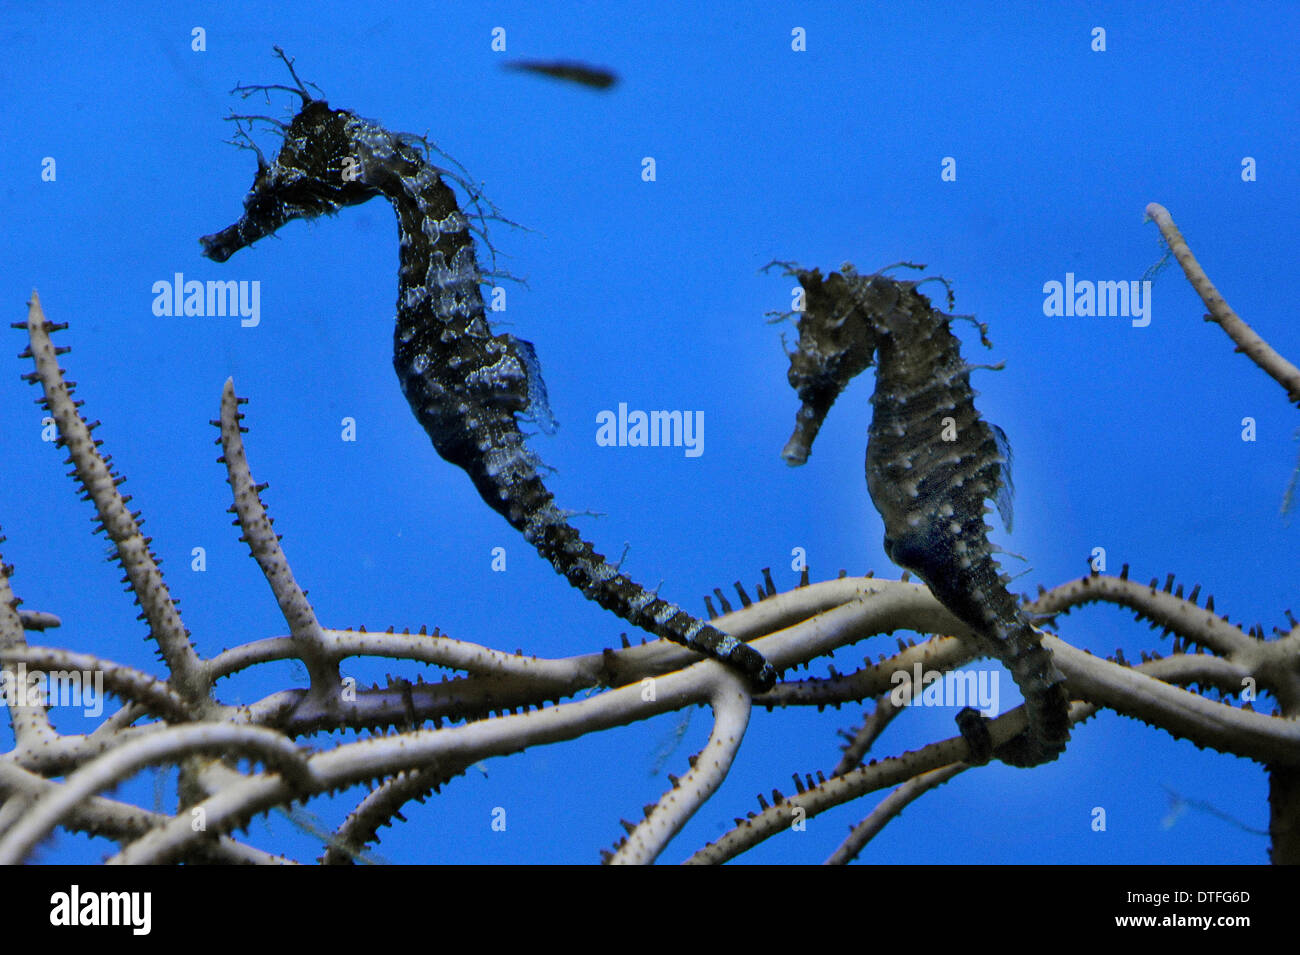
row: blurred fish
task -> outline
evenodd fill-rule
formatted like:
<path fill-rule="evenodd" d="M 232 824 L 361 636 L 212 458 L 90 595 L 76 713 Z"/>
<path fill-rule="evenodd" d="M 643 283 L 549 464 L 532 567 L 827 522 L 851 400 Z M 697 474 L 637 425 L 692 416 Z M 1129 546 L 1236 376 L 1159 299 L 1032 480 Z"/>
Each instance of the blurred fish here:
<path fill-rule="evenodd" d="M 607 90 L 618 82 L 618 76 L 610 71 L 571 61 L 512 61 L 503 64 L 504 68 L 535 73 L 587 86 L 599 90 Z"/>

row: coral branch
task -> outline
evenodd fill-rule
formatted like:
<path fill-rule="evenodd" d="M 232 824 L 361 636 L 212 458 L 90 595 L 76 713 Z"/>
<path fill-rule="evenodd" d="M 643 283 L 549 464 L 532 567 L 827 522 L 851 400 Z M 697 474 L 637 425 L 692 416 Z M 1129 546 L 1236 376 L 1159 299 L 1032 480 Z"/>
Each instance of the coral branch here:
<path fill-rule="evenodd" d="M 877 696 L 875 708 L 867 716 L 844 748 L 843 756 L 831 774 L 838 776 L 850 771 L 858 766 L 878 737 L 902 710 L 900 706 L 894 703 L 889 692 Z"/>
<path fill-rule="evenodd" d="M 553 706 L 534 712 L 505 716 L 440 730 L 421 730 L 359 741 L 313 755 L 308 761 L 320 792 L 418 767 L 433 766 L 448 772 L 492 756 L 516 753 L 532 746 L 557 742 L 710 700 L 720 674 L 720 664 L 707 659 L 686 669 L 657 679 L 655 700 L 645 700 L 640 686 L 628 686 L 587 699 Z M 210 831 L 224 832 L 247 821 L 251 816 L 298 795 L 281 779 L 257 776 L 221 790 L 202 803 Z M 136 864 L 155 864 L 182 855 L 198 836 L 191 831 L 187 821 L 180 818 L 123 850 L 114 861 Z"/>
<path fill-rule="evenodd" d="M 650 864 L 701 806 L 718 789 L 731 767 L 748 725 L 752 706 L 750 694 L 740 680 L 728 674 L 719 677 L 717 687 L 709 700 L 715 717 L 709 740 L 702 752 L 692 761 L 691 768 L 654 806 L 648 808 L 646 818 L 629 833 L 623 845 L 610 860 L 610 864 Z"/>
<path fill-rule="evenodd" d="M 426 793 L 434 792 L 453 775 L 435 767 L 401 774 L 387 780 L 364 798 L 339 827 L 321 859 L 322 864 L 351 864 L 365 846 L 377 841 L 379 828 L 390 825 L 393 817 L 400 816 L 400 808 L 412 799 L 422 801 Z"/>
<path fill-rule="evenodd" d="M 95 506 L 104 530 L 116 546 L 117 554 L 153 638 L 158 645 L 171 672 L 171 684 L 190 701 L 202 700 L 208 688 L 197 656 L 156 561 L 149 548 L 149 539 L 141 535 L 136 514 L 127 510 L 126 500 L 117 490 L 118 480 L 98 452 L 90 427 L 81 416 L 71 396 L 71 386 L 65 383 L 49 333 L 56 327 L 45 319 L 36 290 L 32 291 L 26 328 L 31 342 L 23 356 L 33 358 L 37 369 L 28 379 L 42 383 L 45 406 L 54 419 L 77 479 Z"/>
<path fill-rule="evenodd" d="M 1275 718 L 1213 701 L 1140 672 L 1149 667 L 1127 668 L 1086 654 L 1053 637 L 1046 637 L 1044 641 L 1054 653 L 1060 652 L 1059 665 L 1067 677 L 1072 694 L 1162 728 L 1174 736 L 1188 738 L 1198 745 L 1276 765 L 1300 766 L 1300 722 Z"/>
<path fill-rule="evenodd" d="M 1293 663 L 1300 651 L 1300 631 L 1295 628 L 1277 640 L 1267 641 L 1245 633 L 1214 612 L 1212 597 L 1203 610 L 1191 598 L 1183 599 L 1181 586 L 1176 594 L 1170 594 L 1171 576 L 1164 591 L 1157 591 L 1154 580 L 1147 587 L 1128 580 L 1126 564 L 1121 576 L 1089 575 L 1046 592 L 1026 608 L 1033 612 L 1055 614 L 1072 607 L 1096 601 L 1112 603 L 1136 609 L 1140 618 L 1150 618 L 1153 627 L 1162 626 L 1190 644 L 1206 647 L 1221 655 L 1231 668 L 1223 670 L 1222 690 L 1232 693 L 1240 692 L 1246 677 L 1254 678 L 1261 688 L 1274 692 L 1287 713 L 1300 705 L 1300 672 Z"/>
<path fill-rule="evenodd" d="M 1300 767 L 1270 767 L 1269 778 L 1270 830 L 1273 842 L 1270 852 L 1270 861 L 1276 865 L 1291 865 L 1300 864 Z"/>
<path fill-rule="evenodd" d="M 74 810 L 60 819 L 60 824 L 70 830 L 121 841 L 129 841 L 168 821 L 170 817 L 111 799 L 93 796 L 78 803 Z M 0 834 L 7 832 L 13 821 L 19 818 L 29 803 L 57 790 L 62 786 L 0 759 L 0 795 L 4 800 L 0 810 Z M 248 846 L 226 835 L 202 847 L 202 854 L 194 860 L 230 864 L 294 864 L 292 859 Z"/>
<path fill-rule="evenodd" d="M 955 618 L 949 621 L 951 630 L 968 636 L 966 641 L 952 637 L 936 637 L 912 646 L 876 664 L 868 664 L 856 671 L 846 675 L 786 682 L 761 698 L 764 705 L 822 706 L 861 701 L 887 692 L 896 685 L 895 674 L 901 672 L 912 673 L 918 664 L 926 671 L 946 672 L 963 666 L 980 656 L 980 652 L 963 625 L 955 622 Z M 893 628 L 876 629 L 873 623 L 873 633 L 890 633 Z"/>
<path fill-rule="evenodd" d="M 1231 309 L 1198 263 L 1167 210 L 1162 205 L 1152 202 L 1146 208 L 1146 216 L 1157 224 L 1169 247 L 1181 265 L 1187 278 L 1210 311 L 1205 320 L 1217 323 L 1234 342 L 1238 350 L 1245 354 L 1284 388 L 1290 401 L 1300 405 L 1300 369 L 1278 353 Z"/>
<path fill-rule="evenodd" d="M 1166 729 L 1175 737 L 1184 736 L 1201 745 L 1288 767 L 1300 766 L 1300 723 L 1269 717 L 1211 701 L 1160 681 L 1195 682 L 1230 664 L 1198 655 L 1152 661 L 1131 669 L 1090 656 L 1049 635 L 1043 639 L 1067 678 L 1071 695 L 1091 701 L 1072 703 L 1071 720 L 1074 724 L 1091 716 L 1100 704 Z M 724 837 L 696 853 L 688 862 L 724 862 L 789 826 L 789 804 L 804 807 L 808 817 L 862 795 L 966 759 L 969 753 L 964 739 L 957 737 L 841 775 L 744 821 Z M 1023 706 L 994 719 L 989 728 L 994 748 L 1021 731 L 1024 725 Z"/>
<path fill-rule="evenodd" d="M 883 800 L 877 806 L 865 819 L 854 827 L 849 836 L 826 861 L 831 865 L 842 865 L 851 862 L 872 838 L 880 832 L 889 821 L 898 817 L 907 806 L 924 794 L 948 781 L 971 767 L 965 763 L 957 763 L 924 773 L 909 780 L 898 787 Z"/>
<path fill-rule="evenodd" d="M 952 763 L 962 762 L 969 754 L 966 741 L 958 735 L 897 757 L 885 758 L 841 776 L 835 777 L 744 820 L 722 838 L 698 851 L 687 860 L 688 864 L 721 863 L 790 827 L 796 809 L 802 809 L 807 818 L 868 793 L 904 782 L 911 778 Z M 1017 709 L 989 723 L 990 735 L 999 746 L 1024 729 L 1026 722 L 1023 712 Z"/>
<path fill-rule="evenodd" d="M 321 627 L 304 592 L 297 583 L 281 548 L 250 472 L 241 436 L 240 415 L 232 379 L 226 379 L 221 400 L 220 437 L 223 453 L 220 462 L 225 464 L 234 498 L 232 510 L 236 515 L 246 543 L 266 578 L 290 628 L 296 654 L 307 666 L 312 689 L 316 694 L 331 698 L 337 694 L 340 678 L 336 660 L 329 655 Z"/>
<path fill-rule="evenodd" d="M 23 629 L 33 631 L 43 631 L 47 629 L 61 627 L 61 621 L 59 617 L 48 612 L 19 610 L 18 615 Z"/>
<path fill-rule="evenodd" d="M 35 700 L 26 705 L 11 703 L 6 697 L 4 701 L 8 706 L 9 713 L 18 747 L 29 751 L 38 748 L 52 736 L 53 732 L 45 707 Z M 19 602 L 13 593 L 9 583 L 10 569 L 0 555 L 0 654 L 11 653 L 21 653 L 27 646 L 24 634 L 24 626 L 16 608 Z M 0 534 L 0 544 L 5 538 Z"/>
<path fill-rule="evenodd" d="M 26 647 L 0 651 L 0 663 L 25 663 L 28 668 L 49 672 L 68 671 L 80 674 L 95 673 L 102 674 L 105 689 L 120 698 L 139 704 L 145 713 L 151 713 L 173 722 L 185 722 L 195 717 L 192 706 L 164 682 L 140 670 L 92 655 L 48 647 Z"/>
<path fill-rule="evenodd" d="M 137 742 L 118 747 L 73 773 L 63 784 L 39 799 L 23 817 L 0 840 L 0 864 L 17 864 L 66 816 L 88 797 L 125 779 L 143 767 L 164 762 L 176 762 L 185 756 L 203 752 L 237 753 L 262 759 L 283 773 L 287 785 L 296 790 L 312 789 L 314 782 L 308 764 L 296 747 L 277 733 L 261 728 L 228 724 L 210 724 L 173 728 Z M 192 820 L 187 818 L 182 820 L 188 826 Z"/>
<path fill-rule="evenodd" d="M 1105 602 L 1128 607 L 1138 612 L 1139 618 L 1149 618 L 1154 626 L 1158 625 L 1175 632 L 1184 638 L 1226 656 L 1251 652 L 1257 641 L 1213 612 L 1212 607 L 1201 609 L 1195 602 L 1156 588 L 1155 581 L 1146 586 L 1122 577 L 1092 574 L 1059 586 L 1043 594 L 1028 607 L 1032 612 L 1054 614 L 1092 602 Z"/>

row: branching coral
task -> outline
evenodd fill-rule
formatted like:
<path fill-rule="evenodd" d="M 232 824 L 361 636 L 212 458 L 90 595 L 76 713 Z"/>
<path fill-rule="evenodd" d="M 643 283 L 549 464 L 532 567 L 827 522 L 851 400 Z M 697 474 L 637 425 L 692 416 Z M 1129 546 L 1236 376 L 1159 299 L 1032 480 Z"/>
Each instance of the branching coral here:
<path fill-rule="evenodd" d="M 331 629 L 318 621 L 275 534 L 248 465 L 234 384 L 227 381 L 220 400 L 220 439 L 238 524 L 285 617 L 289 635 L 253 641 L 206 658 L 197 652 L 116 475 L 59 369 L 49 323 L 34 293 L 25 325 L 34 372 L 77 483 L 94 506 L 163 662 L 158 675 L 118 663 L 88 648 L 76 651 L 27 642 L 59 625 L 52 612 L 19 610 L 7 565 L 0 572 L 0 667 L 32 673 L 96 672 L 123 706 L 85 734 L 58 730 L 45 697 L 6 695 L 15 745 L 0 757 L 0 862 L 21 862 L 57 828 L 106 836 L 120 846 L 113 863 L 287 861 L 231 836 L 255 816 L 364 783 L 370 790 L 328 841 L 324 862 L 355 862 L 410 800 L 424 800 L 476 762 L 698 706 L 714 714 L 709 742 L 639 823 L 623 823 L 629 834 L 606 856 L 610 862 L 651 863 L 719 788 L 741 747 L 756 704 L 769 710 L 877 700 L 876 710 L 851 737 L 843 759 L 830 773 L 795 773 L 793 796 L 775 791 L 729 833 L 693 854 L 691 862 L 723 862 L 829 808 L 894 786 L 828 861 L 846 862 L 913 800 L 972 767 L 961 735 L 863 765 L 885 724 L 907 716 L 887 696 L 899 671 L 951 671 L 982 653 L 976 637 L 922 586 L 908 581 L 842 577 L 778 593 L 768 573 L 754 600 L 737 584 L 742 606 L 734 611 L 719 590 L 715 627 L 754 644 L 776 667 L 788 670 L 849 645 L 901 631 L 938 635 L 847 673 L 787 680 L 759 696 L 724 666 L 667 641 L 558 659 L 523 656 L 433 634 Z M 1045 641 L 1067 682 L 1074 724 L 1107 708 L 1204 747 L 1253 759 L 1270 772 L 1272 861 L 1300 862 L 1300 625 L 1270 640 L 1232 625 L 1194 590 L 1129 581 L 1127 567 L 1119 576 L 1091 575 L 1041 593 L 1025 611 L 1054 618 L 1090 602 L 1125 607 L 1175 637 L 1171 655 L 1148 654 L 1138 666 L 1092 656 L 1055 637 Z M 302 661 L 310 678 L 307 689 L 284 689 L 242 706 L 223 701 L 216 688 L 223 677 L 287 659 Z M 179 809 L 172 815 L 100 794 L 149 766 L 181 766 Z M 442 665 L 462 674 L 437 685 L 397 677 L 384 686 L 355 688 L 343 663 L 359 658 Z M 1151 212 L 1213 314 L 1228 313 L 1162 208 Z M 1294 367 L 1252 343 L 1244 350 L 1295 395 Z M 994 746 L 1025 731 L 1025 713 L 1016 708 L 988 724 Z M 1280 710 L 1272 716 L 1226 701 L 1244 690 L 1272 695 Z"/>

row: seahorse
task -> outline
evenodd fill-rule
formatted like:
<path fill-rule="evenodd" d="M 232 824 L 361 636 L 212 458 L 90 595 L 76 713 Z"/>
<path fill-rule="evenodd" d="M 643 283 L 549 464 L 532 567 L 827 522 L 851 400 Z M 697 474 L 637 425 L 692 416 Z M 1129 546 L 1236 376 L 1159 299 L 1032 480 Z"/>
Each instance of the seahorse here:
<path fill-rule="evenodd" d="M 549 420 L 545 388 L 532 344 L 507 334 L 494 334 L 486 318 L 471 223 L 444 177 L 449 171 L 433 165 L 423 138 L 389 131 L 377 123 L 312 97 L 294 73 L 295 87 L 245 87 L 240 89 L 286 89 L 301 97 L 302 107 L 282 129 L 283 143 L 271 164 L 258 152 L 258 168 L 238 222 L 201 239 L 204 254 L 218 263 L 294 219 L 310 219 L 382 196 L 392 204 L 397 216 L 400 250 L 394 365 L 404 396 L 441 457 L 466 471 L 484 502 L 502 515 L 564 577 L 590 599 L 634 625 L 734 666 L 760 691 L 774 686 L 777 671 L 758 651 L 646 590 L 610 565 L 570 524 L 540 477 L 541 460 L 526 444 L 519 420 L 532 420 L 545 428 Z M 293 64 L 276 48 L 292 74 Z"/>
<path fill-rule="evenodd" d="M 823 280 L 820 271 L 800 269 L 788 263 L 777 263 L 799 281 L 804 297 L 797 348 L 790 354 L 789 381 L 802 401 L 793 434 L 782 455 L 790 465 L 802 465 L 832 404 L 853 377 L 875 364 L 877 371 L 865 463 L 867 490 L 885 526 L 884 549 L 891 560 L 923 580 L 937 599 L 980 637 L 987 652 L 1008 667 L 1026 702 L 1030 727 L 991 754 L 1011 766 L 1030 766 L 1056 759 L 1069 739 L 1068 699 L 1063 677 L 1019 601 L 1009 592 L 988 537 L 986 501 L 993 499 L 1009 531 L 1012 519 L 1009 445 L 1002 430 L 984 420 L 975 407 L 969 377 L 975 367 L 962 360 L 959 341 L 949 329 L 953 316 L 935 309 L 913 281 L 898 281 L 881 274 L 861 275 L 849 263 Z M 987 749 L 987 727 L 966 713 L 957 721 L 974 750 Z M 981 340 L 987 347 L 986 326 L 980 325 Z"/>

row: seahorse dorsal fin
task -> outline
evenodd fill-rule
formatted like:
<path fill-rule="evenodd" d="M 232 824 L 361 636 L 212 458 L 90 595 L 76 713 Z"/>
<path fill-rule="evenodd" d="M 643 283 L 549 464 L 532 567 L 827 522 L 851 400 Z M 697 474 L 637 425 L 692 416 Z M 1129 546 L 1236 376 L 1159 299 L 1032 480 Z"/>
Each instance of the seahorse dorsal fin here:
<path fill-rule="evenodd" d="M 523 366 L 527 380 L 528 402 L 528 414 L 536 425 L 546 434 L 554 434 L 558 426 L 550 409 L 547 391 L 534 345 L 528 341 L 509 336 L 515 347 L 519 359 Z"/>
<path fill-rule="evenodd" d="M 1008 533 L 1012 532 L 1014 485 L 1012 479 L 1012 452 L 1006 435 L 1002 428 L 994 424 L 990 424 L 999 455 L 1003 460 L 998 472 L 997 487 L 994 496 L 994 503 Z"/>

